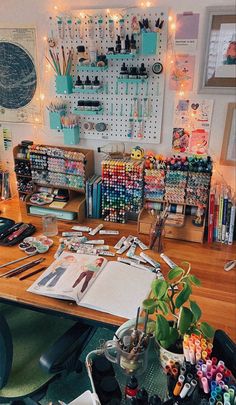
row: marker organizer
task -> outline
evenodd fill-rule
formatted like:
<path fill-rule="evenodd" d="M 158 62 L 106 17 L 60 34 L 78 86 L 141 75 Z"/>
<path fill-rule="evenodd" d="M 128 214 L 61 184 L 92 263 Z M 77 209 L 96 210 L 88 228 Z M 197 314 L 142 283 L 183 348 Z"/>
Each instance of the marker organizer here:
<path fill-rule="evenodd" d="M 203 205 L 205 208 L 208 202 L 209 193 L 209 189 L 211 177 L 211 175 L 207 173 L 198 173 L 190 172 L 188 176 L 188 180 L 186 190 L 186 203 L 190 205 Z"/>
<path fill-rule="evenodd" d="M 66 151 L 62 149 L 40 145 L 32 145 L 30 148 L 30 161 L 33 181 L 44 184 L 55 185 L 62 188 L 63 186 L 70 187 L 77 189 L 85 189 L 85 166 L 84 168 L 85 157 L 83 153 Z"/>
<path fill-rule="evenodd" d="M 185 190 L 187 182 L 187 172 L 175 171 L 168 170 L 166 173 L 165 184 L 165 194 L 164 199 L 169 202 L 180 203 L 184 203 L 185 201 Z"/>
<path fill-rule="evenodd" d="M 107 159 L 102 162 L 102 218 L 107 221 L 125 223 L 128 218 L 134 214 L 137 215 L 141 208 L 143 203 L 143 167 L 144 163 L 141 161 L 133 161 L 128 158 L 113 160 Z"/>
<path fill-rule="evenodd" d="M 163 169 L 156 170 L 154 169 L 145 169 L 145 174 L 144 179 L 145 183 L 144 192 L 145 198 L 149 200 L 161 201 L 164 199 L 165 187 L 165 170 Z"/>

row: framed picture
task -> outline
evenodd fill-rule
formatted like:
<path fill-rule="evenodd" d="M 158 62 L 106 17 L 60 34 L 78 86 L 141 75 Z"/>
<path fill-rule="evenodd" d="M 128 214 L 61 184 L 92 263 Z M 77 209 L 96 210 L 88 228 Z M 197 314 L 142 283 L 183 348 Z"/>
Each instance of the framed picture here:
<path fill-rule="evenodd" d="M 222 145 L 220 160 L 220 164 L 230 166 L 236 166 L 236 103 L 228 103 L 227 113 L 226 117 L 224 135 Z"/>
<path fill-rule="evenodd" d="M 208 7 L 206 10 L 205 33 L 204 37 L 206 42 L 203 46 L 203 51 L 201 63 L 201 67 L 199 85 L 199 93 L 205 93 L 228 94 L 235 94 L 236 84 L 236 10 L 234 6 L 228 6 L 222 7 Z"/>

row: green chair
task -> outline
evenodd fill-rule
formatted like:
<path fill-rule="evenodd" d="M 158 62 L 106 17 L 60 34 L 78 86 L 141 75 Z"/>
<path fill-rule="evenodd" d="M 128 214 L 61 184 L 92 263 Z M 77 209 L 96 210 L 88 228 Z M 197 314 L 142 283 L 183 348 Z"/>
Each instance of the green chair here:
<path fill-rule="evenodd" d="M 74 322 L 70 320 L 9 305 L 0 305 L 0 403 L 11 402 L 15 400 L 20 400 L 20 403 L 31 404 L 35 403 L 45 395 L 50 382 L 64 373 L 75 371 L 79 372 L 82 371 L 82 364 L 79 359 L 79 357 L 85 345 L 89 340 L 94 332 L 94 328 L 86 325 L 80 322 Z"/>

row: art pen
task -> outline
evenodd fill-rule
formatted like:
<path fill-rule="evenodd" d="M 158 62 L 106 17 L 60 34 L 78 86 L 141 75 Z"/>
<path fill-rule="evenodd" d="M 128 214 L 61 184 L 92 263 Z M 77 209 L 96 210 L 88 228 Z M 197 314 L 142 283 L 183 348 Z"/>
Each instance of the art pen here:
<path fill-rule="evenodd" d="M 22 261 L 30 257 L 34 256 L 38 254 L 38 252 L 34 253 L 30 255 L 27 255 L 12 261 L 6 263 L 2 265 L 0 265 L 0 268 L 3 268 L 8 266 L 12 264 L 14 264 L 18 262 Z"/>
<path fill-rule="evenodd" d="M 160 256 L 166 263 L 170 268 L 173 268 L 177 266 L 170 258 L 163 253 L 161 253 Z"/>
<path fill-rule="evenodd" d="M 79 236 L 83 236 L 81 231 L 76 231 L 78 232 L 62 232 L 62 237 L 70 237 Z"/>
<path fill-rule="evenodd" d="M 134 240 L 135 243 L 139 245 L 139 247 L 143 250 L 148 250 L 148 248 L 142 241 L 135 237 Z"/>
<path fill-rule="evenodd" d="M 127 250 L 128 250 L 131 245 L 131 243 L 124 242 L 124 244 L 118 251 L 117 249 L 117 254 L 122 254 Z"/>
<path fill-rule="evenodd" d="M 98 254 L 100 256 L 107 256 L 114 257 L 115 255 L 115 253 L 108 251 L 99 251 Z"/>
<path fill-rule="evenodd" d="M 114 247 L 116 249 L 120 249 L 124 243 L 125 240 L 126 242 L 126 237 L 123 236 L 116 244 Z"/>
<path fill-rule="evenodd" d="M 40 258 L 40 259 L 30 262 L 24 265 L 20 266 L 5 273 L 0 275 L 0 278 L 4 277 L 9 278 L 18 274 L 30 268 L 35 266 L 45 260 L 45 258 Z"/>
<path fill-rule="evenodd" d="M 153 272 L 153 268 L 152 267 L 143 265 L 136 262 L 135 261 L 128 258 L 125 258 L 119 257 L 118 256 L 117 261 L 131 265 L 134 267 L 140 268 L 140 269 L 144 270 L 148 270 Z"/>
<path fill-rule="evenodd" d="M 47 266 L 43 266 L 45 267 L 42 267 L 34 271 L 19 278 L 20 281 L 24 280 L 36 274 L 38 274 L 38 273 L 47 269 Z"/>
<path fill-rule="evenodd" d="M 93 229 L 92 228 L 85 226 L 74 226 L 73 225 L 72 230 L 84 232 L 89 232 Z"/>
<path fill-rule="evenodd" d="M 104 245 L 104 240 L 89 240 L 84 243 L 86 244 L 101 245 Z"/>
<path fill-rule="evenodd" d="M 126 255 L 128 257 L 133 260 L 137 261 L 141 263 L 147 264 L 146 259 L 145 261 L 142 257 L 141 259 L 141 256 L 129 254 L 129 250 Z"/>
<path fill-rule="evenodd" d="M 99 234 L 104 235 L 118 235 L 119 233 L 119 231 L 117 230 L 101 230 L 100 229 Z"/>

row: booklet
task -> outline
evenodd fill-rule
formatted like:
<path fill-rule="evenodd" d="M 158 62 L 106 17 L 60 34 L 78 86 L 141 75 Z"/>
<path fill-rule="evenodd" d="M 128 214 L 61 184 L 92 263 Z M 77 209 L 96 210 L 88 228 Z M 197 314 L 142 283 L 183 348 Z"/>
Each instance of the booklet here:
<path fill-rule="evenodd" d="M 149 295 L 151 288 L 151 282 L 155 278 L 155 274 L 147 270 L 143 270 L 117 261 L 108 261 L 103 257 L 65 252 L 63 252 L 58 259 L 54 261 L 40 277 L 32 284 L 27 291 L 41 295 L 62 299 L 75 300 L 78 305 L 130 319 L 136 316 L 137 308 L 142 305 L 142 301 Z"/>

